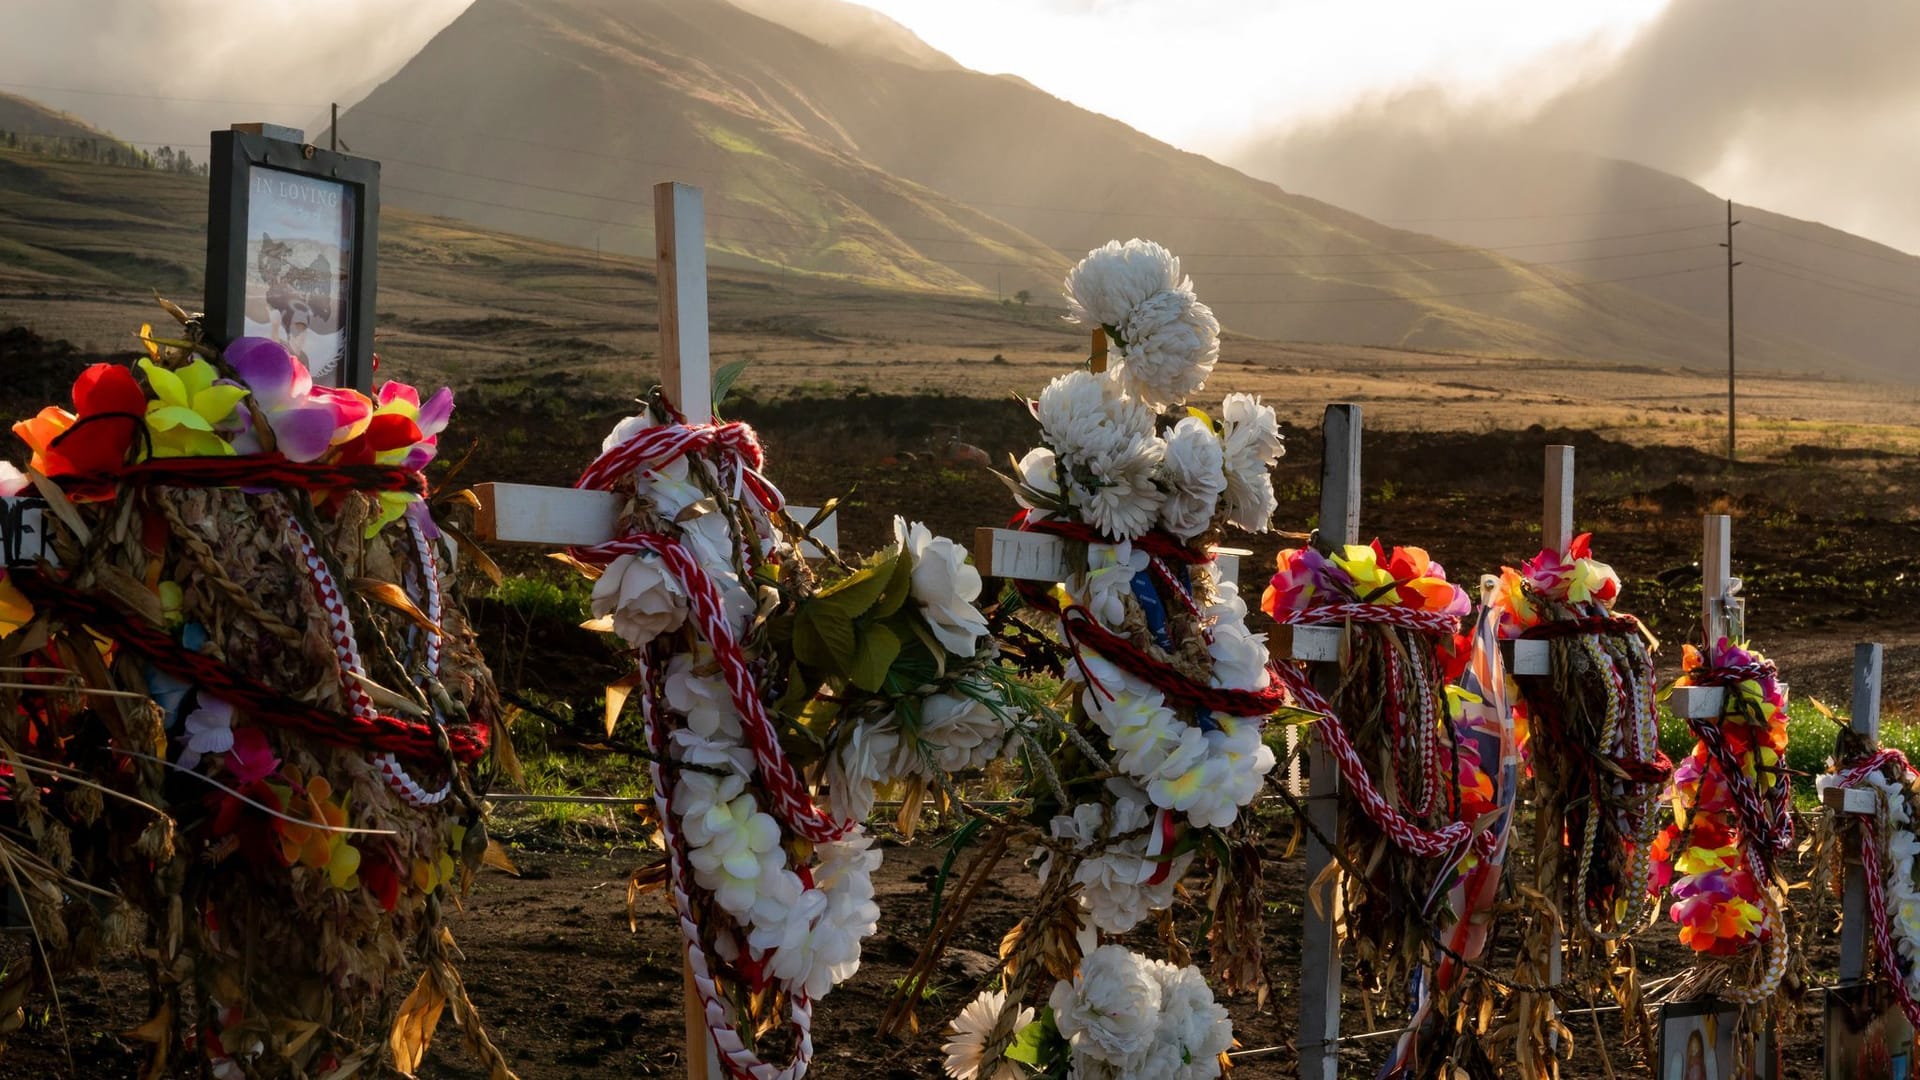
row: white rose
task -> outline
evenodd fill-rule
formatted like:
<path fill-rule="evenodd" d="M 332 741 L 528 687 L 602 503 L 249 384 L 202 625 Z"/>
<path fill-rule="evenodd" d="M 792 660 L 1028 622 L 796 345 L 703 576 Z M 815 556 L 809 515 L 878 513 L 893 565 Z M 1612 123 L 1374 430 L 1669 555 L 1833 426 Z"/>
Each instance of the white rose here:
<path fill-rule="evenodd" d="M 666 569 L 660 560 L 649 551 L 617 557 L 594 584 L 590 607 L 597 618 L 612 615 L 615 632 L 632 645 L 643 646 L 662 634 L 676 630 L 685 622 L 688 612 L 688 600 L 682 586 Z"/>
<path fill-rule="evenodd" d="M 936 767 L 947 773 L 983 767 L 1003 754 L 1008 742 L 1004 726 L 991 708 L 975 698 L 960 694 L 940 693 L 924 699 L 920 709 L 920 738 L 932 748 Z"/>
<path fill-rule="evenodd" d="M 842 820 L 863 821 L 871 814 L 876 795 L 876 785 L 891 782 L 913 772 L 910 751 L 903 748 L 897 718 L 889 716 L 856 725 L 827 759 L 828 809 Z"/>
<path fill-rule="evenodd" d="M 643 413 L 622 419 L 603 440 L 601 448 L 602 453 L 608 453 L 623 444 L 642 431 L 654 426 L 649 414 Z"/>
<path fill-rule="evenodd" d="M 934 536 L 924 524 L 895 517 L 895 537 L 912 560 L 912 594 L 935 637 L 950 654 L 972 659 L 988 631 L 987 621 L 973 602 L 982 594 L 982 580 L 978 570 L 967 561 L 967 552 L 949 538 Z"/>
<path fill-rule="evenodd" d="M 1084 956 L 1074 980 L 1057 983 L 1049 998 L 1060 1034 L 1067 1039 L 1075 1051 L 1126 1070 L 1142 1062 L 1152 1044 L 1161 1003 L 1162 988 L 1138 955 L 1120 945 L 1105 945 Z"/>
<path fill-rule="evenodd" d="M 1221 496 L 1227 488 L 1222 443 L 1207 423 L 1190 415 L 1178 422 L 1167 437 L 1161 475 L 1168 492 L 1160 513 L 1162 524 L 1173 535 L 1183 540 L 1191 540 L 1208 530 L 1215 515 Z"/>

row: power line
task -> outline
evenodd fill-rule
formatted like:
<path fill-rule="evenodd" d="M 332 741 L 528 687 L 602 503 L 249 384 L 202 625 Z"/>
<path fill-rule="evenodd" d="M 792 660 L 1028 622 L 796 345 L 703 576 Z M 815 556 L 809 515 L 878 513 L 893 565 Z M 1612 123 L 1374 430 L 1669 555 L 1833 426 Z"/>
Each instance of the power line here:
<path fill-rule="evenodd" d="M 1749 253 L 1750 257 L 1791 269 L 1818 276 L 1824 279 L 1876 290 L 1893 293 L 1902 297 L 1920 300 L 1920 294 L 1907 292 L 1903 290 L 1859 279 L 1851 278 L 1764 255 Z"/>
<path fill-rule="evenodd" d="M 1835 291 L 1894 306 L 1920 310 L 1920 303 L 1910 303 L 1889 297 L 1861 291 L 1818 278 L 1806 276 L 1778 269 L 1763 262 L 1755 262 L 1753 268 L 1776 276 L 1821 286 Z"/>
<path fill-rule="evenodd" d="M 141 93 L 83 89 L 0 82 L 0 86 L 8 89 L 156 101 L 172 103 L 207 104 L 285 108 L 321 108 L 326 103 L 252 101 L 221 99 L 187 98 Z"/>
<path fill-rule="evenodd" d="M 1443 217 L 1412 219 L 1399 219 L 1399 224 L 1419 224 L 1553 219 L 1618 215 L 1632 213 L 1657 212 L 1676 209 L 1702 209 L 1699 202 L 1685 202 L 1654 206 L 1518 215 Z"/>
<path fill-rule="evenodd" d="M 1841 251 L 1854 256 L 1911 268 L 1915 267 L 1917 256 L 1902 253 L 1892 256 L 1860 250 L 1850 246 L 1773 227 L 1757 222 L 1748 222 L 1753 228 L 1789 238 L 1796 241 Z M 1878 243 L 1861 238 L 1863 243 Z"/>
<path fill-rule="evenodd" d="M 1502 295 L 1548 291 L 1565 291 L 1573 289 L 1679 275 L 1717 268 L 1710 264 L 1674 270 L 1540 286 L 1434 294 L 1415 294 L 1369 297 L 1353 297 L 1326 299 L 1255 301 L 1223 301 L 1222 306 L 1233 304 L 1244 306 L 1283 306 L 1358 303 L 1417 302 L 1431 300 L 1465 297 Z"/>

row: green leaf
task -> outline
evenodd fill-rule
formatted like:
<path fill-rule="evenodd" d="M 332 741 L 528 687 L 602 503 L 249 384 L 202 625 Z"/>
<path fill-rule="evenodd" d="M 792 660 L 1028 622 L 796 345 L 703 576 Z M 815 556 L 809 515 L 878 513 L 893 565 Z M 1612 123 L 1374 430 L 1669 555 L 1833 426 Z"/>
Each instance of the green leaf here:
<path fill-rule="evenodd" d="M 816 669 L 833 674 L 844 675 L 850 672 L 857 654 L 857 635 L 852 619 L 824 605 L 813 603 L 800 609 L 795 627 L 794 654 L 804 663 Z"/>
<path fill-rule="evenodd" d="M 902 650 L 900 639 L 884 625 L 870 625 L 859 634 L 859 643 L 853 664 L 849 667 L 848 674 L 855 687 L 871 692 L 881 691 L 891 666 Z"/>
<path fill-rule="evenodd" d="M 829 607 L 848 620 L 858 618 L 872 608 L 885 592 L 895 571 L 895 565 L 904 559 L 897 554 L 889 558 L 856 571 L 848 577 L 821 591 L 808 605 L 815 608 Z"/>
<path fill-rule="evenodd" d="M 1008 1059 L 1024 1063 L 1036 1069 L 1043 1069 L 1043 1061 L 1052 1055 L 1048 1053 L 1046 1045 L 1050 1036 L 1057 1039 L 1057 1028 L 1054 1014 L 1050 1007 L 1043 1007 L 1037 1019 L 1020 1029 L 1003 1055 Z"/>
<path fill-rule="evenodd" d="M 711 395 L 712 407 L 716 414 L 728 396 L 735 383 L 751 363 L 750 359 L 742 359 L 724 365 L 715 371 L 712 378 Z"/>
<path fill-rule="evenodd" d="M 911 593 L 912 579 L 912 560 L 903 555 L 892 560 L 894 569 L 885 586 L 885 590 L 868 612 L 870 618 L 885 619 L 895 614 L 902 606 Z"/>

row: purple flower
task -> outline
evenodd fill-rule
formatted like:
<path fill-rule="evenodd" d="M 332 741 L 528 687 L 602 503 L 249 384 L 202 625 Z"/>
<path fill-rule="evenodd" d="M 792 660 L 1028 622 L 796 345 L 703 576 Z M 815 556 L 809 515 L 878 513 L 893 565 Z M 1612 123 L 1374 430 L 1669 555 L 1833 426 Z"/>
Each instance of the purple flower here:
<path fill-rule="evenodd" d="M 245 337 L 234 340 L 224 353 L 227 360 L 253 394 L 254 400 L 273 432 L 279 452 L 293 462 L 312 462 L 326 453 L 343 421 L 350 420 L 331 398 L 314 394 L 315 387 L 306 366 L 279 344 L 268 339 Z M 260 453 L 263 448 L 257 432 L 249 429 L 234 439 L 235 449 L 242 453 Z"/>

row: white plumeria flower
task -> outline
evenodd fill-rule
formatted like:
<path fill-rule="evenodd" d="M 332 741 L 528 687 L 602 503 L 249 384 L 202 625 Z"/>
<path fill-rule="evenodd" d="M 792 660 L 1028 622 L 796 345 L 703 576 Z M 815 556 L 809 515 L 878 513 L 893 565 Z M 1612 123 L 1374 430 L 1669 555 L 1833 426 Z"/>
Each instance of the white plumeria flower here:
<path fill-rule="evenodd" d="M 1070 590 L 1101 624 L 1111 629 L 1117 629 L 1125 624 L 1127 612 L 1126 600 L 1133 595 L 1132 584 L 1138 574 L 1149 569 L 1151 558 L 1145 550 L 1137 549 L 1128 541 L 1116 545 L 1091 543 L 1088 547 L 1087 573 L 1069 582 Z"/>
<path fill-rule="evenodd" d="M 923 524 L 896 517 L 894 523 L 895 538 L 912 562 L 911 593 L 939 644 L 954 656 L 972 659 L 989 631 L 985 617 L 974 604 L 981 595 L 983 584 L 979 571 L 968 561 L 967 551 L 949 538 L 936 536 Z"/>
<path fill-rule="evenodd" d="M 720 906 L 737 919 L 746 920 L 754 908 L 762 882 L 770 880 L 784 865 L 779 824 L 769 815 L 759 811 L 754 795 L 743 793 L 725 802 L 702 803 L 699 786 L 683 780 L 675 795 L 682 812 L 682 831 L 689 848 L 688 858 L 700 886 L 713 893 Z"/>
<path fill-rule="evenodd" d="M 744 741 L 741 719 L 726 683 L 717 670 L 702 674 L 711 662 L 711 651 L 703 645 L 696 654 L 675 654 L 668 663 L 664 688 L 667 705 L 685 718 L 688 729 L 703 737 L 737 745 Z"/>
<path fill-rule="evenodd" d="M 178 761 L 183 768 L 196 769 L 205 754 L 223 754 L 231 751 L 235 741 L 232 730 L 233 708 L 229 703 L 203 693 L 199 698 L 198 707 L 186 716 L 184 722 L 184 746 Z"/>
<path fill-rule="evenodd" d="M 1003 1058 L 990 1070 L 983 1070 L 985 1045 L 1006 1002 L 1004 990 L 988 990 L 966 1005 L 950 1025 L 951 1039 L 943 1045 L 945 1073 L 954 1080 L 1020 1080 L 1025 1075 L 1017 1064 Z M 1022 1006 L 1018 1009 L 1013 1026 L 1015 1032 L 1034 1022 L 1035 1014 L 1031 1007 Z"/>

